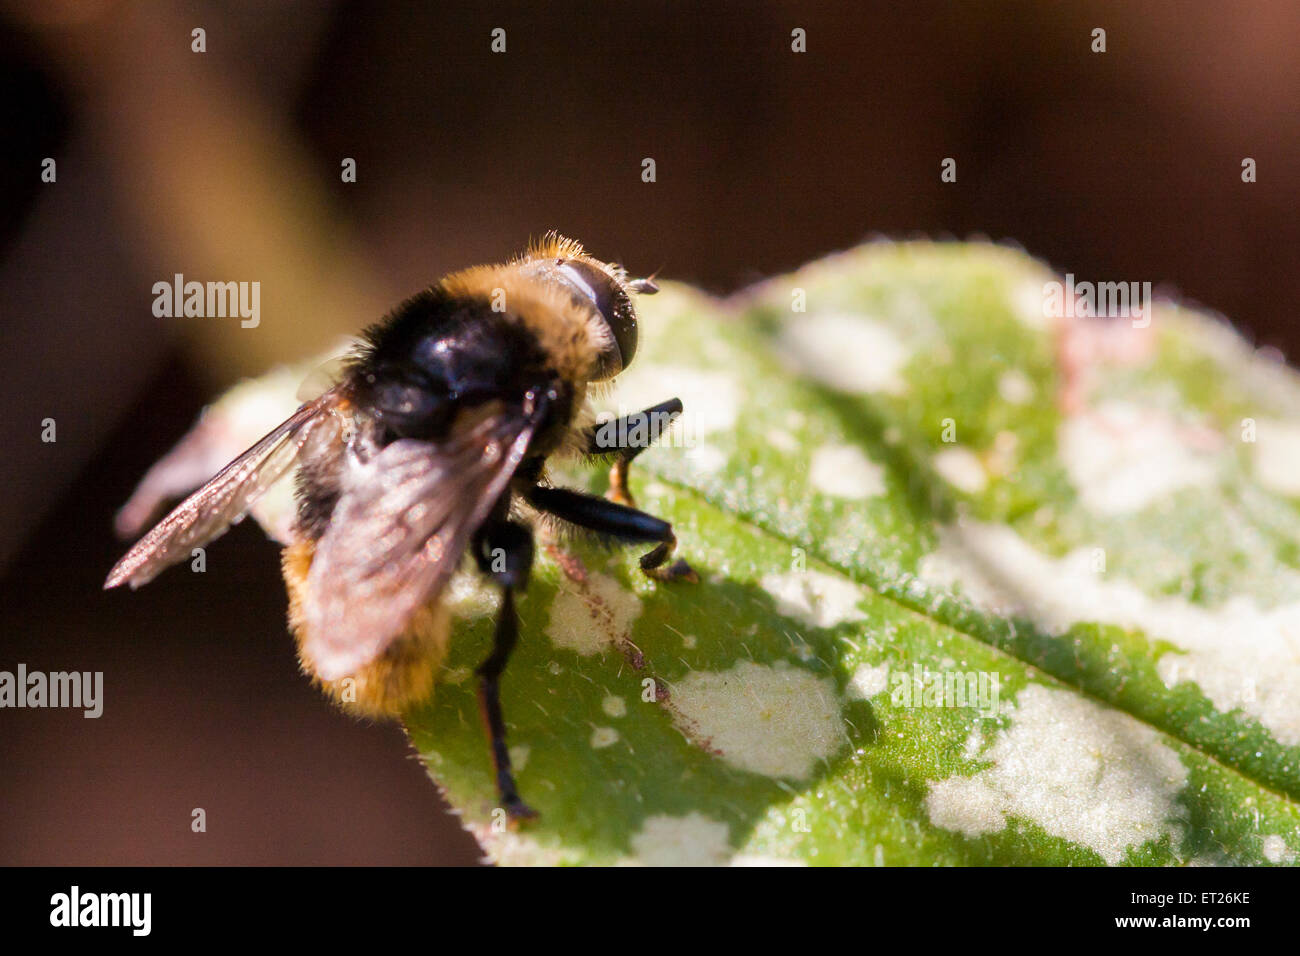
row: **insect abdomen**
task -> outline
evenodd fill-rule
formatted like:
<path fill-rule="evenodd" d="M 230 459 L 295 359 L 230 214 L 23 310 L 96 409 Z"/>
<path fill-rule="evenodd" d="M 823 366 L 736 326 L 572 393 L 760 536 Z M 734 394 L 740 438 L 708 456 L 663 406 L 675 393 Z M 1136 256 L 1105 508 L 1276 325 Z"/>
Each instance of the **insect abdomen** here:
<path fill-rule="evenodd" d="M 308 599 L 308 576 L 315 550 L 314 541 L 300 541 L 285 548 L 282 554 L 282 569 L 289 597 L 289 622 L 297 645 L 301 669 L 332 699 L 348 712 L 374 717 L 395 716 L 429 699 L 447 652 L 449 633 L 449 612 L 439 600 L 428 604 L 417 610 L 404 630 L 381 655 L 358 670 L 356 674 L 327 682 L 317 675 L 314 663 L 304 651 L 305 605 Z"/>

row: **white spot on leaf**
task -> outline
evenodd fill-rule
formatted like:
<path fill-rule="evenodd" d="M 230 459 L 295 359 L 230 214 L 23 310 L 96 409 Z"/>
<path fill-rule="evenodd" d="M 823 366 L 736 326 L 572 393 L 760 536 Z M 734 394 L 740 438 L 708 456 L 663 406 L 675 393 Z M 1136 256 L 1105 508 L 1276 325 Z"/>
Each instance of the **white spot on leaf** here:
<path fill-rule="evenodd" d="M 714 474 L 720 471 L 726 466 L 727 460 L 726 454 L 713 445 L 697 443 L 695 447 L 688 449 L 685 453 L 686 458 L 692 465 L 696 472 L 706 474 Z"/>
<path fill-rule="evenodd" d="M 1148 637 L 1166 641 L 1183 651 L 1162 654 L 1156 670 L 1169 688 L 1185 680 L 1195 682 L 1221 713 L 1240 709 L 1259 720 L 1282 744 L 1300 745 L 1300 695 L 1294 688 L 1297 663 L 1300 659 L 1300 601 L 1265 610 L 1248 597 L 1235 597 L 1212 609 L 1194 605 L 1179 597 L 1149 597 L 1129 581 L 1104 579 L 1093 571 L 1093 548 L 1080 548 L 1058 559 L 1040 553 L 1009 527 L 965 521 L 940 530 L 940 548 L 921 561 L 921 578 L 946 588 L 957 584 L 969 599 L 991 611 L 1028 617 L 1050 634 L 1063 634 L 1080 621 L 1110 624 L 1145 633 Z"/>
<path fill-rule="evenodd" d="M 863 619 L 866 615 L 857 607 L 863 596 L 858 586 L 848 580 L 820 572 L 811 570 L 768 574 L 761 579 L 761 587 L 775 598 L 778 611 L 813 627 L 821 628 L 832 627 L 842 623 Z"/>
<path fill-rule="evenodd" d="M 658 815 L 649 817 L 644 821 L 641 831 L 632 837 L 630 842 L 637 862 L 647 866 L 717 866 L 727 863 L 732 854 L 728 826 L 696 812 L 680 817 Z"/>
<path fill-rule="evenodd" d="M 977 494 L 983 491 L 987 484 L 987 474 L 983 465 L 977 456 L 967 448 L 960 446 L 950 446 L 939 451 L 932 457 L 932 464 L 938 474 L 954 487 L 969 494 Z"/>
<path fill-rule="evenodd" d="M 443 595 L 442 601 L 454 617 L 460 620 L 475 618 L 495 613 L 499 604 L 499 597 L 493 588 L 489 587 L 485 578 L 477 573 L 468 573 L 460 572 L 452 577 Z"/>
<path fill-rule="evenodd" d="M 1036 330 L 1045 330 L 1054 322 L 1045 308 L 1044 282 L 1040 279 L 1022 281 L 1013 292 L 1012 303 L 1014 313 L 1026 327 Z"/>
<path fill-rule="evenodd" d="M 699 437 L 729 430 L 734 426 L 742 401 L 743 389 L 733 376 L 725 372 L 686 366 L 659 364 L 633 365 L 618 377 L 615 399 L 625 414 L 634 413 L 674 397 L 681 398 L 684 410 L 680 420 L 671 427 L 675 430 L 684 430 L 684 435 Z M 660 438 L 661 443 L 669 441 L 669 434 Z"/>
<path fill-rule="evenodd" d="M 1216 478 L 1217 468 L 1213 454 L 1218 437 L 1204 429 L 1182 426 L 1160 410 L 1146 409 L 1124 402 L 1109 402 L 1095 411 L 1069 418 L 1059 428 L 1058 445 L 1065 467 L 1084 505 L 1095 513 L 1109 515 L 1132 513 L 1181 489 L 1211 485 Z"/>
<path fill-rule="evenodd" d="M 809 481 L 815 490 L 830 496 L 849 499 L 862 499 L 883 494 L 885 490 L 883 467 L 872 461 L 859 449 L 853 446 L 832 445 L 819 448 L 813 453 L 809 474 Z"/>
<path fill-rule="evenodd" d="M 850 680 L 848 687 L 848 694 L 855 699 L 867 699 L 886 690 L 888 685 L 889 669 L 887 665 L 883 665 L 875 667 L 864 664 L 856 668 Z"/>
<path fill-rule="evenodd" d="M 697 745 L 713 753 L 729 765 L 766 776 L 799 779 L 810 777 L 819 762 L 829 759 L 846 740 L 833 682 L 797 667 L 775 668 L 744 660 L 726 672 L 693 672 L 672 687 L 669 705 L 678 728 Z"/>
<path fill-rule="evenodd" d="M 785 322 L 780 333 L 779 350 L 783 360 L 808 376 L 839 390 L 856 393 L 882 392 L 899 395 L 906 388 L 900 371 L 909 358 L 908 351 L 888 327 L 864 316 L 848 313 L 810 313 L 796 315 Z"/>
<path fill-rule="evenodd" d="M 1001 398 L 1010 404 L 1026 404 L 1034 398 L 1035 390 L 1033 383 L 1020 369 L 1011 369 L 1002 374 L 998 382 L 998 391 Z"/>
<path fill-rule="evenodd" d="M 1261 853 L 1269 863 L 1279 864 L 1289 862 L 1295 857 L 1290 851 L 1286 842 L 1280 835 L 1268 835 L 1263 838 Z"/>
<path fill-rule="evenodd" d="M 953 777 L 933 783 L 924 804 L 933 824 L 972 837 L 1004 829 L 1010 816 L 1030 820 L 1049 833 L 1095 850 L 1109 865 L 1120 863 L 1128 848 L 1171 835 L 1176 848 L 1182 824 L 1176 797 L 1187 781 L 1187 769 L 1155 730 L 1119 711 L 1110 710 L 1069 691 L 1032 684 L 1019 694 L 1009 729 L 1000 734 L 981 759 L 993 764 L 972 777 Z"/>
<path fill-rule="evenodd" d="M 611 645 L 622 643 L 630 637 L 632 623 L 641 613 L 641 603 L 638 597 L 609 576 L 589 570 L 585 584 L 573 584 L 558 593 L 551 607 L 546 633 L 556 647 L 574 651 L 585 657 L 603 651 Z"/>
<path fill-rule="evenodd" d="M 1268 419 L 1260 419 L 1256 425 L 1256 440 L 1253 446 L 1253 468 L 1255 476 L 1264 487 L 1278 494 L 1294 497 L 1300 496 L 1300 425 Z"/>
<path fill-rule="evenodd" d="M 774 448 L 788 454 L 797 452 L 799 448 L 799 441 L 789 432 L 783 429 L 771 429 L 767 435 L 768 443 Z"/>

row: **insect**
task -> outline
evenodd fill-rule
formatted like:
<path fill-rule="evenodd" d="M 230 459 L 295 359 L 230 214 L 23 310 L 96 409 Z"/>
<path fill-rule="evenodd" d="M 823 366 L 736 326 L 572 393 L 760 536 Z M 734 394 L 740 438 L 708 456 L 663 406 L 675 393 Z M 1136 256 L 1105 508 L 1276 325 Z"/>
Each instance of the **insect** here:
<path fill-rule="evenodd" d="M 677 542 L 671 524 L 634 508 L 627 482 L 629 464 L 683 409 L 677 398 L 599 427 L 589 409 L 589 394 L 625 369 L 637 350 L 637 315 L 631 296 L 658 291 L 651 279 L 631 279 L 622 267 L 592 258 L 578 242 L 551 233 L 513 261 L 456 272 L 409 299 L 365 333 L 333 386 L 298 410 L 187 498 L 132 547 L 110 572 L 104 587 L 140 586 L 237 522 L 269 487 L 296 466 L 297 513 L 282 563 L 290 601 L 290 621 L 303 667 L 331 696 L 369 714 L 394 714 L 428 697 L 450 639 L 450 618 L 441 596 L 465 555 L 501 590 L 492 651 L 476 670 L 501 803 L 512 819 L 536 815 L 519 796 L 511 768 L 499 692 L 500 679 L 519 633 L 514 596 L 528 585 L 537 526 L 552 522 L 620 542 L 652 544 L 639 561 L 644 574 L 660 580 L 695 580 L 691 567 L 673 554 Z M 602 498 L 555 486 L 547 479 L 547 460 L 566 456 L 611 461 L 610 495 Z"/>

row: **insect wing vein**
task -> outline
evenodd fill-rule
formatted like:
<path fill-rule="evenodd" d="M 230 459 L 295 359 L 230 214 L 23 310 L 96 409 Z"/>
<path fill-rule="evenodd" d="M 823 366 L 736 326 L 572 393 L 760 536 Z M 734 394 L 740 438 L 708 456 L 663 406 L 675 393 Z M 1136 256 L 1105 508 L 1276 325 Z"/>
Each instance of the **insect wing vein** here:
<path fill-rule="evenodd" d="M 536 415 L 513 411 L 490 414 L 438 443 L 401 438 L 361 467 L 336 506 L 328 529 L 318 544 L 308 576 L 304 651 L 322 678 L 335 681 L 374 659 L 389 646 L 419 607 L 436 599 L 456 568 L 474 531 L 486 519 L 523 457 L 536 427 Z"/>
<path fill-rule="evenodd" d="M 310 441 L 325 441 L 337 435 L 338 423 L 332 411 L 342 399 L 337 388 L 304 405 L 182 502 L 141 539 L 112 569 L 103 587 L 109 589 L 128 582 L 134 589 L 148 582 L 167 567 L 188 557 L 191 549 L 211 541 L 240 521 L 256 501 L 295 464 L 301 449 Z"/>

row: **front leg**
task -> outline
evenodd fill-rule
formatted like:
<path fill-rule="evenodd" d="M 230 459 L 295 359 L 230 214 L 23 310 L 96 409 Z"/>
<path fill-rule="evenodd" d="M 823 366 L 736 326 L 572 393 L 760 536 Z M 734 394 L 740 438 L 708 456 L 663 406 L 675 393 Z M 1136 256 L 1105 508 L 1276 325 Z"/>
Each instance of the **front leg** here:
<path fill-rule="evenodd" d="M 610 473 L 609 500 L 634 508 L 635 504 L 628 486 L 628 472 L 631 461 L 661 435 L 684 410 L 680 399 L 674 398 L 638 412 L 593 426 L 585 432 L 587 454 L 596 457 L 616 455 Z"/>
<path fill-rule="evenodd" d="M 627 542 L 657 542 L 657 546 L 640 558 L 640 569 L 649 577 L 662 581 L 684 580 L 692 582 L 698 581 L 698 576 L 685 560 L 680 559 L 668 564 L 676 546 L 676 538 L 670 523 L 636 509 L 597 497 L 565 489 L 535 486 L 524 494 L 525 499 L 537 509 L 594 532 Z"/>

